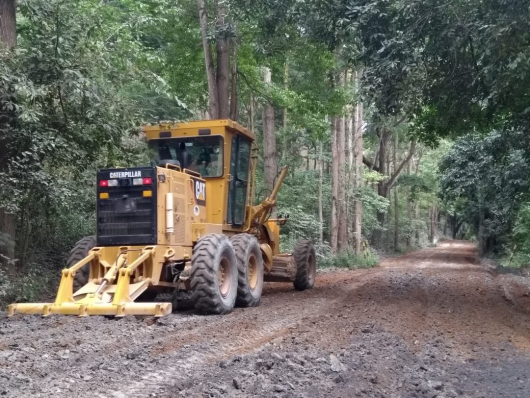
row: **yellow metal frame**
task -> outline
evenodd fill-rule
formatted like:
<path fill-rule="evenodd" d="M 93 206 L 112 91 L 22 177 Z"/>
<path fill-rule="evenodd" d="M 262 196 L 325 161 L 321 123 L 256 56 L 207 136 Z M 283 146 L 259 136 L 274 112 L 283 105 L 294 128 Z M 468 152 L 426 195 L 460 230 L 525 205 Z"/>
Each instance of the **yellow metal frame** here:
<path fill-rule="evenodd" d="M 234 121 L 227 119 L 216 120 L 195 121 L 176 123 L 164 122 L 157 124 L 143 126 L 142 130 L 145 135 L 147 141 L 162 139 L 189 137 L 199 136 L 199 130 L 209 130 L 209 134 L 203 136 L 220 136 L 223 140 L 223 175 L 220 177 L 211 177 L 205 178 L 207 197 L 212 199 L 206 201 L 206 209 L 207 219 L 196 222 L 222 225 L 222 228 L 228 235 L 243 232 L 244 227 L 234 226 L 226 223 L 226 212 L 228 205 L 228 194 L 230 186 L 230 164 L 232 149 L 232 137 L 236 134 L 242 135 L 249 139 L 253 144 L 253 155 L 257 154 L 256 137 L 252 132 Z M 248 200 L 247 205 L 253 203 Z"/>
<path fill-rule="evenodd" d="M 141 249 L 135 248 L 121 247 L 117 260 L 109 267 L 108 262 L 103 259 L 111 253 L 105 253 L 105 248 L 95 248 L 90 251 L 89 255 L 71 267 L 63 270 L 56 298 L 54 303 L 26 303 L 10 304 L 7 315 L 24 314 L 41 314 L 45 316 L 53 314 L 76 315 L 80 316 L 95 315 L 123 316 L 128 315 L 150 315 L 158 317 L 170 314 L 172 310 L 172 303 L 135 303 L 134 300 L 155 282 L 147 275 L 160 275 L 162 259 L 174 255 L 173 249 L 165 249 L 161 246 L 149 246 Z M 85 265 L 94 262 L 107 269 L 104 277 L 94 279 L 76 292 L 72 292 L 75 273 Z M 129 264 L 126 264 L 126 253 L 141 250 L 140 255 Z M 137 269 L 144 267 L 142 274 L 137 274 Z M 117 279 L 116 284 L 112 283 Z"/>
<path fill-rule="evenodd" d="M 162 122 L 158 124 L 148 125 L 143 126 L 142 130 L 146 136 L 147 140 L 156 139 L 160 138 L 159 133 L 162 132 L 171 132 L 171 137 L 196 136 L 199 129 L 210 129 L 212 135 L 224 133 L 226 129 L 243 134 L 253 142 L 255 142 L 256 137 L 253 133 L 236 122 L 228 119 L 220 119 L 216 120 L 193 121 L 175 123 L 169 122 Z"/>
<path fill-rule="evenodd" d="M 175 288 L 189 288 L 189 277 L 184 277 L 181 282 L 168 281 L 161 276 L 165 266 L 170 260 L 184 262 L 188 268 L 194 245 L 202 236 L 212 233 L 220 233 L 230 236 L 243 232 L 253 233 L 259 239 L 267 273 L 271 272 L 276 258 L 279 253 L 279 221 L 268 219 L 270 211 L 276 204 L 276 196 L 287 173 L 287 167 L 282 170 L 270 196 L 258 205 L 253 205 L 254 198 L 257 161 L 257 147 L 254 134 L 231 120 L 212 120 L 182 123 L 164 123 L 143 128 L 147 140 L 202 135 L 201 129 L 208 129 L 207 135 L 223 137 L 223 176 L 216 178 L 202 178 L 198 173 L 175 166 L 158 167 L 156 172 L 157 194 L 157 244 L 152 246 L 96 247 L 83 259 L 69 268 L 63 270 L 55 301 L 51 303 L 20 303 L 9 305 L 8 316 L 19 314 L 60 314 L 84 316 L 91 315 L 108 315 L 112 316 L 139 315 L 164 316 L 172 312 L 172 303 L 134 303 L 143 292 L 152 287 Z M 253 142 L 249 173 L 250 187 L 247 198 L 245 224 L 240 226 L 228 225 L 226 221 L 229 185 L 232 177 L 229 173 L 232 148 L 232 136 L 239 133 Z M 75 274 L 88 263 L 90 267 L 89 282 L 77 291 L 73 291 Z M 197 181 L 206 183 L 206 204 L 196 200 L 192 187 Z M 174 203 L 174 209 L 166 213 L 165 199 Z"/>

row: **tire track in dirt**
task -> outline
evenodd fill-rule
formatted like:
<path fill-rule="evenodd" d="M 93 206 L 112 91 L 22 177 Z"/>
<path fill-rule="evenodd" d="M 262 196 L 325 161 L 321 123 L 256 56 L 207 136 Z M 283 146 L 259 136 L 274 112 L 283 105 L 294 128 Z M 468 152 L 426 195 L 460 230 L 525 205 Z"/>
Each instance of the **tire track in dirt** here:
<path fill-rule="evenodd" d="M 274 303 L 263 303 L 260 309 L 269 304 L 266 317 L 257 316 L 250 321 L 246 319 L 244 312 L 252 309 L 241 310 L 237 312 L 237 318 L 227 321 L 227 317 L 218 318 L 208 325 L 208 329 L 225 329 L 229 326 L 238 326 L 239 335 L 222 336 L 221 341 L 217 337 L 209 342 L 214 345 L 205 347 L 201 343 L 200 338 L 194 338 L 195 344 L 189 347 L 190 353 L 185 357 L 176 360 L 167 368 L 142 376 L 140 381 L 133 382 L 113 395 L 118 398 L 133 396 L 144 396 L 146 391 L 158 388 L 168 387 L 175 383 L 175 375 L 184 369 L 191 370 L 196 370 L 225 361 L 229 361 L 240 356 L 259 352 L 275 340 L 288 338 L 293 334 L 298 335 L 311 332 L 306 325 L 315 325 L 323 316 L 330 317 L 343 312 L 338 302 L 344 297 L 340 293 L 337 298 L 321 300 L 314 294 L 317 290 L 305 292 L 302 301 L 308 303 L 307 307 L 316 310 L 311 312 L 291 310 L 284 304 L 288 297 L 301 298 L 302 293 L 294 293 L 289 285 L 269 285 L 266 294 L 277 290 L 277 294 L 273 299 Z M 351 288 L 353 284 L 359 286 L 364 283 L 361 276 L 375 277 L 373 270 L 369 272 L 360 272 L 356 279 L 361 279 L 353 282 L 351 273 L 343 272 L 344 280 L 339 283 Z M 183 338 L 173 339 L 169 338 L 162 346 L 158 346 L 153 350 L 153 354 L 170 353 L 176 350 L 175 342 L 181 342 Z M 319 339 L 319 343 L 331 345 L 339 343 L 331 334 L 322 334 Z M 327 286 L 323 289 L 329 289 L 335 292 L 345 289 Z M 303 304 L 297 301 L 296 310 Z M 187 340 L 188 345 L 192 340 Z"/>
<path fill-rule="evenodd" d="M 198 316 L 188 313 L 175 314 L 161 319 L 127 318 L 115 321 L 97 317 L 81 318 L 62 317 L 0 318 L 0 394 L 4 385 L 7 397 L 41 397 L 74 396 L 122 397 L 174 396 L 175 386 L 190 395 L 224 396 L 229 393 L 211 393 L 211 377 L 223 378 L 228 370 L 242 366 L 241 372 L 248 372 L 248 363 L 264 354 L 277 353 L 279 357 L 302 351 L 315 358 L 315 373 L 329 365 L 318 356 L 348 351 L 353 341 L 361 337 L 367 340 L 381 336 L 388 358 L 411 358 L 441 344 L 445 350 L 443 355 L 462 361 L 495 355 L 509 346 L 530 353 L 530 317 L 506 300 L 502 285 L 494 274 L 478 264 L 474 245 L 462 242 L 445 242 L 439 246 L 385 261 L 378 268 L 353 271 L 338 271 L 319 273 L 314 290 L 296 293 L 290 284 L 266 284 L 261 306 L 254 308 L 238 309 L 226 316 Z M 309 376 L 295 362 L 287 369 L 302 386 Z M 233 391 L 234 396 L 273 396 L 275 391 L 258 390 L 246 395 Z M 403 342 L 411 352 L 393 353 L 395 341 Z M 334 383 L 328 384 L 325 373 L 319 375 L 324 386 L 332 391 Z M 260 378 L 252 383 L 264 384 L 262 370 L 254 371 Z M 357 361 L 360 354 L 353 351 L 352 360 Z M 388 379 L 392 386 L 403 383 Z M 412 362 L 404 367 L 411 370 Z M 203 387 L 207 393 L 198 392 Z"/>

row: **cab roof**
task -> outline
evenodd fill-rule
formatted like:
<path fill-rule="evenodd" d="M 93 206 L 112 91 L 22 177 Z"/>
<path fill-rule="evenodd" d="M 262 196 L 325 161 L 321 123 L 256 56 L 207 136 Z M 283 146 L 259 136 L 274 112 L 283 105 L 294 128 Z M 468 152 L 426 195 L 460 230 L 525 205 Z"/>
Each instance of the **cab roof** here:
<path fill-rule="evenodd" d="M 256 140 L 256 135 L 239 124 L 229 119 L 218 119 L 216 120 L 209 120 L 182 122 L 161 122 L 157 124 L 143 125 L 142 130 L 145 134 L 148 141 L 152 139 L 199 135 L 206 135 L 211 133 L 200 133 L 199 130 L 218 130 L 222 128 L 239 133 L 254 141 Z M 198 133 L 193 133 L 195 129 Z"/>

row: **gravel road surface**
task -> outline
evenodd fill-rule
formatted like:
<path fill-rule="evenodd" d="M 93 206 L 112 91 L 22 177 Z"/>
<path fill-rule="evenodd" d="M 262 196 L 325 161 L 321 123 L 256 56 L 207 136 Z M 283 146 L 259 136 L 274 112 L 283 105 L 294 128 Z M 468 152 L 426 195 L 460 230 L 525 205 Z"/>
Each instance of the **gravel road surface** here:
<path fill-rule="evenodd" d="M 161 319 L 129 317 L 117 320 L 94 317 L 82 318 L 59 316 L 44 318 L 36 316 L 7 318 L 5 312 L 0 312 L 0 396 L 15 397 L 373 397 L 511 397 L 530 398 L 530 284 L 527 279 L 513 275 L 497 275 L 493 269 L 480 265 L 473 245 L 467 242 L 447 241 L 438 246 L 384 261 L 378 268 L 352 271 L 331 271 L 319 273 L 314 290 L 296 293 L 289 284 L 267 284 L 260 307 L 237 310 L 226 316 L 199 316 L 184 311 Z"/>

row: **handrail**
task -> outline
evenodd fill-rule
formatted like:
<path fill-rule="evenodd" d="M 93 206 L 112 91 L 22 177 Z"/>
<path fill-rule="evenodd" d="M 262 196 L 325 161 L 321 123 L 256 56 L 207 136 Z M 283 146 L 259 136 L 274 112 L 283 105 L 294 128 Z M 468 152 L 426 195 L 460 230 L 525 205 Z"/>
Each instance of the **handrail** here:
<path fill-rule="evenodd" d="M 203 178 L 201 174 L 201 173 L 188 169 L 183 169 L 184 173 L 191 175 L 196 176 L 202 179 Z"/>
<path fill-rule="evenodd" d="M 167 163 L 166 163 L 164 167 L 167 169 L 172 168 L 176 169 L 178 171 L 182 172 L 182 168 L 179 166 Z"/>

